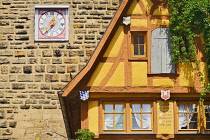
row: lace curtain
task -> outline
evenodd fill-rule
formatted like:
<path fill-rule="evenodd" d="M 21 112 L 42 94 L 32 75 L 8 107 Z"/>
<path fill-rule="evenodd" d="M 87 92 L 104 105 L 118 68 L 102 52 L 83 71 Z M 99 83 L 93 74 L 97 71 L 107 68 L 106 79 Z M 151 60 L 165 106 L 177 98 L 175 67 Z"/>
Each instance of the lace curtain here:
<path fill-rule="evenodd" d="M 120 130 L 124 129 L 123 118 L 124 120 L 124 114 L 118 114 L 117 113 L 123 112 L 124 106 L 123 104 L 114 104 L 116 105 L 110 104 L 106 104 L 105 107 L 105 112 L 111 112 L 113 113 L 115 111 L 115 113 L 117 114 L 110 114 L 105 114 L 105 130 L 114 130 L 112 129 Z M 113 107 L 115 107 L 115 110 L 114 109 Z"/>
<path fill-rule="evenodd" d="M 186 114 L 187 110 L 187 105 L 185 104 L 179 104 L 179 129 L 187 129 L 187 122 L 188 124 L 187 119 L 187 112 Z M 196 123 L 196 120 L 193 119 L 197 119 L 192 117 L 195 117 L 195 113 L 190 113 L 189 116 L 190 129 L 196 128 L 195 127 Z M 190 112 L 195 112 L 196 110 L 196 105 L 194 104 L 190 104 L 188 105 L 189 111 Z M 190 123 L 192 120 L 195 121 L 195 123 Z"/>
<path fill-rule="evenodd" d="M 132 129 L 146 129 L 151 129 L 151 114 L 145 114 L 145 112 L 152 112 L 150 111 L 151 109 L 151 105 L 149 104 L 142 104 L 142 115 L 141 117 L 140 114 L 141 113 L 133 113 L 132 116 Z M 139 104 L 132 104 L 132 112 L 140 112 L 140 107 L 141 105 Z M 142 124 L 142 128 L 141 127 L 141 122 Z M 142 117 L 142 119 L 140 118 Z M 142 122 L 140 121 L 142 120 Z"/>

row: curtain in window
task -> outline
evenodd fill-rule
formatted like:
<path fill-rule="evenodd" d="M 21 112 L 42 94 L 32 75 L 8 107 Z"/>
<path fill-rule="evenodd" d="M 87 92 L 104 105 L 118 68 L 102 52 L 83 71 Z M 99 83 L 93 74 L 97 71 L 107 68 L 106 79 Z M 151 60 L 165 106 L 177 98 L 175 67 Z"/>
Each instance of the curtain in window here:
<path fill-rule="evenodd" d="M 140 114 L 138 113 L 133 113 L 132 116 L 132 129 L 140 129 Z M 132 104 L 132 112 L 140 112 L 140 104 Z"/>
<path fill-rule="evenodd" d="M 113 128 L 113 114 L 105 114 L 105 130 L 112 130 Z"/>
<path fill-rule="evenodd" d="M 179 129 L 186 128 L 187 126 L 187 115 L 184 113 L 179 113 Z M 186 112 L 186 105 L 182 104 L 179 104 L 179 112 Z"/>
<path fill-rule="evenodd" d="M 190 113 L 189 115 L 190 129 L 196 129 L 197 127 L 197 114 L 193 113 Z M 194 104 L 189 104 L 189 112 L 195 112 L 196 110 L 196 105 Z"/>
<path fill-rule="evenodd" d="M 151 108 L 151 105 L 149 104 L 142 104 L 142 110 L 143 114 L 142 115 L 143 125 L 143 129 L 151 129 L 151 114 L 144 114 L 144 112 L 150 112 Z"/>
<path fill-rule="evenodd" d="M 124 126 L 123 124 L 124 114 L 116 114 L 115 122 L 116 124 L 115 125 L 117 130 L 122 130 Z M 121 104 L 116 104 L 115 107 L 116 112 L 123 112 L 124 106 Z"/>
<path fill-rule="evenodd" d="M 209 118 L 210 116 L 210 105 L 206 105 L 206 111 L 209 112 L 208 115 Z"/>

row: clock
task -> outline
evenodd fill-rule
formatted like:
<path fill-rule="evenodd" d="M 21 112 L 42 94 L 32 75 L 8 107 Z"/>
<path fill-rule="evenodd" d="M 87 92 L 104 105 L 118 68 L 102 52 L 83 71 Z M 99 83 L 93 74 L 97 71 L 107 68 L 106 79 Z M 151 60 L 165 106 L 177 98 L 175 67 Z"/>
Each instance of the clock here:
<path fill-rule="evenodd" d="M 67 41 L 68 39 L 68 22 L 69 24 L 68 17 L 68 6 L 36 6 L 35 9 L 35 41 Z"/>

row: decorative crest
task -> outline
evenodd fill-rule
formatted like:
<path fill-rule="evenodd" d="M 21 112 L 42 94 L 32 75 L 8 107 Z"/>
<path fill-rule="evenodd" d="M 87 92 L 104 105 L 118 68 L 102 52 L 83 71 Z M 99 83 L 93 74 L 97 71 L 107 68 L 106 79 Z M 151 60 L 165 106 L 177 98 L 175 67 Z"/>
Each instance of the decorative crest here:
<path fill-rule="evenodd" d="M 130 24 L 131 22 L 131 17 L 129 16 L 127 17 L 123 17 L 123 24 L 127 25 L 126 26 Z"/>
<path fill-rule="evenodd" d="M 170 90 L 161 90 L 161 98 L 166 101 L 167 100 L 170 98 Z"/>
<path fill-rule="evenodd" d="M 82 90 L 79 91 L 80 95 L 80 99 L 84 101 L 88 99 L 89 97 L 89 90 L 85 91 L 80 91 Z"/>

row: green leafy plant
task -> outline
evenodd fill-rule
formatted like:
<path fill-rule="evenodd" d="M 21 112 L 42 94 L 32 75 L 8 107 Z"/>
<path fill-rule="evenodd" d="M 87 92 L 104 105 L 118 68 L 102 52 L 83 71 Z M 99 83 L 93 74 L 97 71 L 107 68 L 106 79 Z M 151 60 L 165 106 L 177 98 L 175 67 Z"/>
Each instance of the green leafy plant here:
<path fill-rule="evenodd" d="M 207 69 L 208 79 L 210 82 L 210 15 L 210 7 L 209 0 L 166 0 L 169 9 L 170 15 L 170 27 L 169 25 L 171 37 L 172 53 L 173 53 L 172 57 L 172 61 L 175 63 L 195 63 L 196 65 L 195 69 L 198 70 L 198 76 L 200 76 L 200 80 L 204 85 L 205 89 L 201 92 L 200 101 L 204 102 L 204 96 L 208 93 L 210 93 L 210 83 L 206 84 L 205 85 L 204 78 L 202 72 L 199 71 L 199 66 L 198 66 L 200 62 L 197 58 L 198 47 L 196 45 L 195 40 L 200 37 L 204 40 L 202 45 L 204 46 L 205 53 L 206 57 Z"/>
<path fill-rule="evenodd" d="M 89 129 L 78 129 L 78 131 L 74 133 L 78 136 L 77 137 L 76 140 L 93 140 L 91 139 L 95 137 L 95 135 L 92 131 L 91 133 Z"/>

